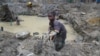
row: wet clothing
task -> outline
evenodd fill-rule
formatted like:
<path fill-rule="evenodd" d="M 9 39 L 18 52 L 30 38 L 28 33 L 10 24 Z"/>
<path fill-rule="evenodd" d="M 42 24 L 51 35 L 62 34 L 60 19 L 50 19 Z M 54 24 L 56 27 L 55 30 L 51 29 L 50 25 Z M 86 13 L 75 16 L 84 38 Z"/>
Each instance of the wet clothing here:
<path fill-rule="evenodd" d="M 54 41 L 53 39 L 55 46 L 56 50 L 59 50 L 64 46 L 66 37 L 66 30 L 63 24 L 58 21 L 59 20 L 54 20 L 53 23 L 54 24 L 53 27 L 51 25 L 50 30 L 58 30 L 59 32 L 60 33 L 56 33 L 58 34 L 54 36 Z M 60 45 L 60 46 L 59 47 L 59 45 Z"/>

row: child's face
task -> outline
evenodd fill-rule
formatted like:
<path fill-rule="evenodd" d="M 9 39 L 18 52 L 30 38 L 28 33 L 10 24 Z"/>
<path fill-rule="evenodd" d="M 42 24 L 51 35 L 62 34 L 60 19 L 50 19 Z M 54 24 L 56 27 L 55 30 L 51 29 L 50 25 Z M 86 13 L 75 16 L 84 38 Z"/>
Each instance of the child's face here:
<path fill-rule="evenodd" d="M 48 16 L 49 20 L 53 20 L 55 17 L 52 15 L 50 15 Z"/>

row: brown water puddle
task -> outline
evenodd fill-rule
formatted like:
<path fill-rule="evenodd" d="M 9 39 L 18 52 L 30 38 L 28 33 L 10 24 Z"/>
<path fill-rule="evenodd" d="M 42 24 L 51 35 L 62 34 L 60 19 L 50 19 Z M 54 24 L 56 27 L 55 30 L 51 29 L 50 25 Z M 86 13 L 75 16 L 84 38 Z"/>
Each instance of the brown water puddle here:
<path fill-rule="evenodd" d="M 18 26 L 17 27 L 16 22 L 13 22 L 11 27 L 11 23 L 9 22 L 0 22 L 0 26 L 3 26 L 5 30 L 6 31 L 13 32 L 14 33 L 23 31 L 27 31 L 31 32 L 31 35 L 34 31 L 35 32 L 43 33 L 48 31 L 48 25 L 49 21 L 48 21 L 47 17 L 43 17 L 31 16 L 22 16 L 22 15 L 18 17 L 23 20 L 25 21 L 22 21 L 20 26 Z M 70 25 L 65 25 L 65 26 L 67 30 L 67 40 L 73 40 L 78 36 L 74 31 Z M 65 22 L 61 20 L 60 20 L 63 24 Z"/>

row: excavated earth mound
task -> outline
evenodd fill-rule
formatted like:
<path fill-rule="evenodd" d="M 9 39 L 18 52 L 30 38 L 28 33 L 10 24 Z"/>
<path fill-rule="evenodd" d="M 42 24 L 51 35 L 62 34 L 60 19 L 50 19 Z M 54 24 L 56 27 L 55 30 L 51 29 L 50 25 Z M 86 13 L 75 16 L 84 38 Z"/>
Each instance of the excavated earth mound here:
<path fill-rule="evenodd" d="M 20 39 L 20 41 L 14 37 L 15 35 L 15 34 L 7 32 L 0 32 L 0 56 L 99 56 L 100 54 L 100 43 L 96 41 L 94 41 L 90 43 L 82 42 L 84 43 L 79 42 L 81 43 L 71 42 L 66 42 L 66 43 L 63 49 L 60 51 L 59 52 L 55 51 L 54 45 L 52 41 L 49 41 L 45 42 L 45 39 L 41 39 L 40 37 L 31 37 L 21 41 Z"/>
<path fill-rule="evenodd" d="M 5 32 L 0 32 L 0 56 L 16 56 L 17 54 L 18 53 L 16 48 L 17 48 L 19 40 L 18 42 L 18 40 L 14 38 L 14 34 L 13 33 Z"/>

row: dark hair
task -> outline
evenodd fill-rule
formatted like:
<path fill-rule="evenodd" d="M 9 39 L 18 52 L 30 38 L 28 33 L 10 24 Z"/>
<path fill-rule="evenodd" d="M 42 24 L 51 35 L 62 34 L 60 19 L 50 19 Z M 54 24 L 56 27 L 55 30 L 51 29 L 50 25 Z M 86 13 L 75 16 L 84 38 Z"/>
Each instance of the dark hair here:
<path fill-rule="evenodd" d="M 56 15 L 55 11 L 53 11 L 49 13 L 48 14 L 49 17 L 50 15 L 55 16 Z"/>

